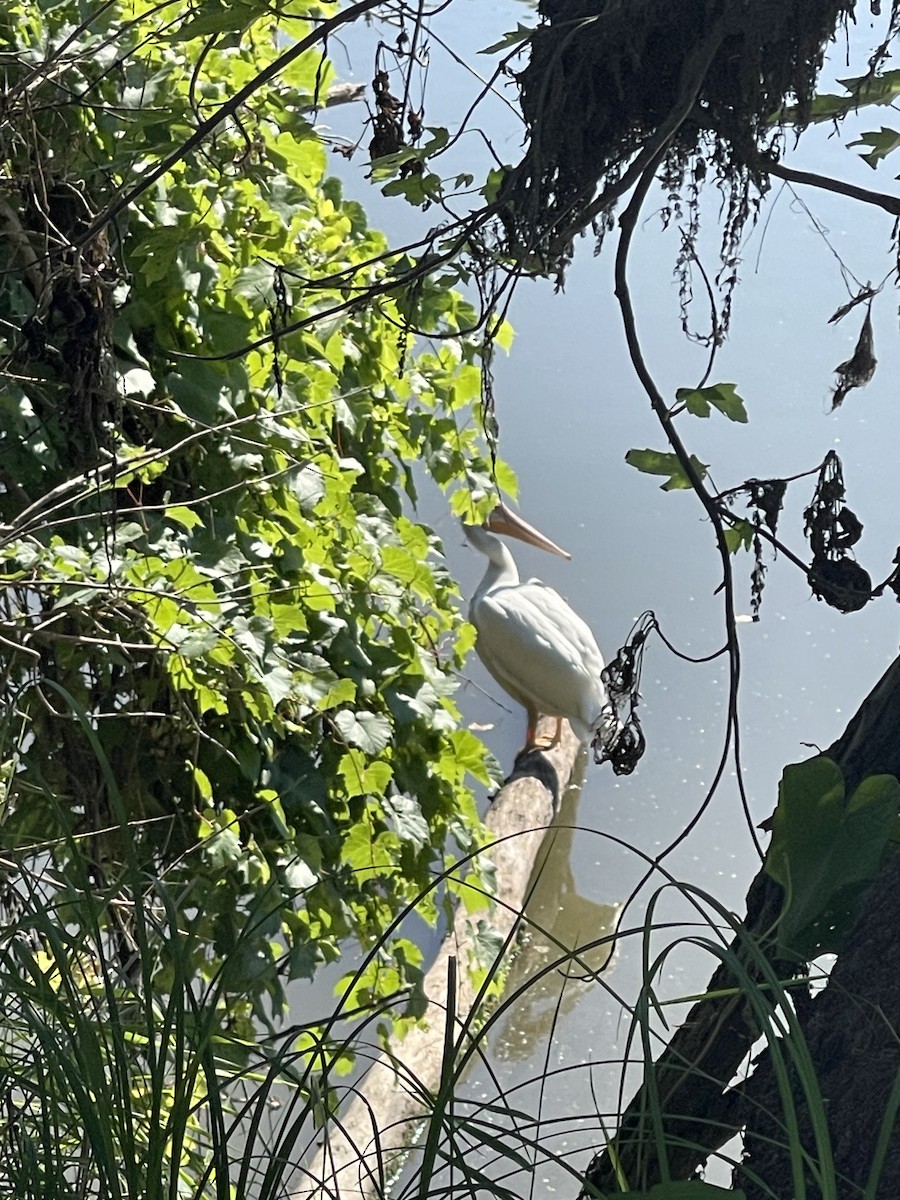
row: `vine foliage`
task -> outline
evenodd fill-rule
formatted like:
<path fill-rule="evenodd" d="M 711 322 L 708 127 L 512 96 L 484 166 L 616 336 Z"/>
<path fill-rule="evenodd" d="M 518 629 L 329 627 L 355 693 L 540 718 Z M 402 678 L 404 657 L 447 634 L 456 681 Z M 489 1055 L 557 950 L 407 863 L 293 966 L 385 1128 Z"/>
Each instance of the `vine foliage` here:
<path fill-rule="evenodd" d="M 452 693 L 473 633 L 461 618 L 435 533 L 407 515 L 417 498 L 413 464 L 421 462 L 460 512 L 493 483 L 469 409 L 480 396 L 480 350 L 462 331 L 476 323 L 461 295 L 424 277 L 412 298 L 384 286 L 384 241 L 326 171 L 326 152 L 312 120 L 334 77 L 319 45 L 292 56 L 281 75 L 189 152 L 190 134 L 249 82 L 262 80 L 286 41 L 322 40 L 333 6 L 245 4 L 104 4 L 85 20 L 81 4 L 15 1 L 0 16 L 0 451 L 0 671 L 6 916 L 15 929 L 17 890 L 38 871 L 47 909 L 90 885 L 95 937 L 115 946 L 119 987 L 165 993 L 173 978 L 172 939 L 162 939 L 152 968 L 135 969 L 136 913 L 155 912 L 164 885 L 166 920 L 190 924 L 189 961 L 179 961 L 180 976 L 215 988 L 218 1035 L 239 1042 L 285 1009 L 285 986 L 337 958 L 346 939 L 381 947 L 354 986 L 353 1001 L 363 1007 L 397 995 L 418 1012 L 419 949 L 389 932 L 401 911 L 424 893 L 420 913 L 435 919 L 434 878 L 480 843 L 472 784 L 493 778 L 483 745 L 461 726 Z M 370 292 L 365 304 L 347 303 L 346 280 Z M 436 336 L 429 345 L 410 338 L 410 324 Z"/>

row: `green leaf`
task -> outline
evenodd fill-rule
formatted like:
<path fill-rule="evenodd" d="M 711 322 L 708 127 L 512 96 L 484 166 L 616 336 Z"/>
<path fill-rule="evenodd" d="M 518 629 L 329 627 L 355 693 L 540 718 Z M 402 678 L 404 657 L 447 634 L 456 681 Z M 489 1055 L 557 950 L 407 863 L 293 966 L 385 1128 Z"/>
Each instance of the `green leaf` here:
<path fill-rule="evenodd" d="M 846 803 L 843 777 L 837 763 L 825 756 L 821 756 L 787 767 L 783 773 L 765 870 L 786 890 L 786 907 L 779 930 L 779 943 L 785 951 L 807 960 L 824 951 L 840 952 L 854 920 L 859 899 L 878 874 L 900 809 L 900 782 L 890 774 L 866 777 Z"/>
<path fill-rule="evenodd" d="M 184 506 L 171 506 L 166 509 L 166 514 L 168 518 L 180 524 L 190 531 L 198 526 L 203 527 L 203 521 L 194 509 L 188 508 Z"/>
<path fill-rule="evenodd" d="M 269 263 L 258 262 L 244 268 L 239 272 L 232 285 L 231 289 L 233 294 L 245 297 L 260 306 L 274 302 L 275 298 L 275 270 Z"/>
<path fill-rule="evenodd" d="M 206 654 L 217 645 L 220 635 L 215 626 L 203 624 L 186 625 L 181 623 L 173 623 L 164 635 L 163 643 L 167 648 L 175 650 L 182 658 L 194 658 Z"/>
<path fill-rule="evenodd" d="M 488 786 L 491 780 L 487 765 L 485 748 L 482 742 L 468 730 L 460 729 L 455 731 L 449 736 L 452 746 L 453 764 L 455 769 L 469 772 L 476 780 Z"/>
<path fill-rule="evenodd" d="M 325 174 L 327 153 L 310 109 L 334 75 L 319 45 L 294 58 L 300 22 L 319 20 L 304 2 L 291 15 L 263 0 L 194 0 L 161 17 L 154 7 L 109 5 L 87 23 L 79 0 L 13 1 L 4 49 L 16 79 L 29 75 L 26 109 L 39 115 L 40 137 L 18 139 L 6 173 L 14 193 L 53 161 L 56 195 L 28 212 L 27 234 L 37 247 L 78 232 L 118 186 L 132 192 L 123 236 L 104 270 L 110 285 L 88 295 L 110 318 L 120 404 L 93 411 L 75 370 L 72 321 L 49 320 L 24 344 L 0 398 L 0 431 L 14 488 L 0 488 L 10 632 L 26 632 L 35 605 L 62 621 L 44 682 L 82 698 L 92 713 L 83 731 L 53 717 L 12 671 L 6 691 L 22 699 L 22 724 L 2 771 L 7 841 L 25 846 L 24 834 L 47 845 L 39 916 L 77 946 L 109 927 L 108 897 L 87 886 L 91 925 L 78 930 L 78 878 L 91 876 L 82 851 L 102 860 L 129 910 L 140 916 L 143 881 L 158 878 L 163 919 L 134 923 L 146 992 L 172 1013 L 219 979 L 203 1045 L 228 1025 L 226 1058 L 282 1014 L 281 979 L 309 974 L 358 944 L 394 955 L 392 924 L 408 906 L 435 920 L 428 869 L 454 852 L 476 850 L 482 834 L 468 774 L 490 778 L 484 749 L 470 734 L 453 741 L 463 621 L 434 536 L 404 518 L 405 495 L 428 474 L 449 492 L 513 485 L 506 467 L 492 462 L 469 410 L 480 398 L 484 346 L 472 305 L 473 264 L 453 258 L 452 237 L 439 233 L 418 270 L 411 253 L 390 256 L 387 239 Z M 162 1046 L 152 1081 L 134 1057 L 104 1075 L 135 1109 L 129 1156 L 170 1176 L 169 1147 L 184 1148 L 184 1188 L 202 1191 L 208 1162 L 192 1167 L 210 1112 L 185 1062 L 186 1100 L 170 1090 L 181 1064 Z M 128 800 L 132 824 L 101 822 L 86 844 L 70 839 L 84 819 L 82 792 L 95 775 L 92 736 Z M 450 143 L 447 129 L 435 129 L 377 168 L 378 179 L 393 181 L 406 165 L 417 200 L 433 202 L 446 186 L 426 161 Z M 35 311 L 34 268 L 27 255 L 4 256 L 0 330 L 21 329 Z M 249 84 L 248 103 L 193 151 L 182 153 L 185 139 Z M 52 1124 L 74 1139 L 60 1151 L 67 1162 L 85 1125 L 59 1092 Z M 74 260 L 56 263 L 60 294 L 85 292 Z M 384 270 L 399 284 L 374 305 L 356 302 Z M 29 67 L 64 47 L 64 79 Z M 370 877 L 343 870 L 342 849 L 349 838 Z M 23 1084 L 39 1095 L 47 1064 L 23 1064 Z M 111 1093 L 103 1083 L 85 1114 L 95 1123 Z M 59 396 L 97 418 L 64 421 Z M 92 345 L 109 322 L 99 319 L 80 335 Z M 195 1132 L 169 1124 L 174 1103 Z M 72 929 L 57 921 L 61 886 Z M 258 86 L 279 58 L 277 86 Z M 454 166 L 447 171 L 466 189 L 474 180 Z"/>
<path fill-rule="evenodd" d="M 842 116 L 857 112 L 863 107 L 892 104 L 900 93 L 900 71 L 894 70 L 873 76 L 868 74 L 858 77 L 836 80 L 845 89 L 846 95 L 820 94 L 814 98 L 809 112 L 802 112 L 795 106 L 778 115 L 778 122 L 792 123 L 800 119 L 814 123 L 834 120 Z"/>
<path fill-rule="evenodd" d="M 234 865 L 240 860 L 242 853 L 241 843 L 236 830 L 236 821 L 235 814 L 227 810 L 220 815 L 208 812 L 201 818 L 199 833 L 204 853 L 213 868 L 221 870 Z"/>
<path fill-rule="evenodd" d="M 314 886 L 317 881 L 317 877 L 306 861 L 299 857 L 294 857 L 282 863 L 282 870 L 285 881 L 288 886 L 294 893 L 299 894 Z"/>
<path fill-rule="evenodd" d="M 359 796 L 373 794 L 382 795 L 392 779 L 392 771 L 389 763 L 383 761 L 367 762 L 365 755 L 359 749 L 353 749 L 341 758 L 337 772 L 343 781 L 349 799 Z"/>
<path fill-rule="evenodd" d="M 863 106 L 891 104 L 900 94 L 900 70 L 890 70 L 874 75 L 868 73 L 862 76 L 836 80 L 845 89 L 857 108 Z"/>
<path fill-rule="evenodd" d="M 309 511 L 313 510 L 326 494 L 326 485 L 320 468 L 313 465 L 307 465 L 289 475 L 288 481 L 302 509 Z"/>
<path fill-rule="evenodd" d="M 197 766 L 191 766 L 192 771 L 198 792 L 202 800 L 207 802 L 211 800 L 212 796 L 212 786 L 205 772 Z"/>
<path fill-rule="evenodd" d="M 357 693 L 357 687 L 353 680 L 346 678 L 337 680 L 334 684 L 316 703 L 316 708 L 322 712 L 355 701 Z"/>
<path fill-rule="evenodd" d="M 494 338 L 495 343 L 508 353 L 510 352 L 514 336 L 514 330 L 509 321 L 503 320 L 495 331 Z"/>
<path fill-rule="evenodd" d="M 755 531 L 753 524 L 749 521 L 742 519 L 724 530 L 724 536 L 727 547 L 731 554 L 735 554 L 742 550 L 748 551 L 752 548 Z"/>
<path fill-rule="evenodd" d="M 166 225 L 161 225 L 144 234 L 135 252 L 135 257 L 141 259 L 143 264 L 140 268 L 142 281 L 147 284 L 156 283 L 166 279 L 169 274 L 176 266 L 181 245 L 182 231 L 178 228 Z"/>
<path fill-rule="evenodd" d="M 848 144 L 848 148 L 859 146 L 866 146 L 870 148 L 867 152 L 860 155 L 874 170 L 877 166 L 878 162 L 900 146 L 900 132 L 883 126 L 879 131 L 872 131 L 864 132 L 860 138 Z"/>
<path fill-rule="evenodd" d="M 402 196 L 411 204 L 418 206 L 426 205 L 430 200 L 439 200 L 441 193 L 441 182 L 440 177 L 430 171 L 412 172 L 405 176 L 391 180 L 382 189 L 382 194 L 387 197 L 396 196 Z"/>
<path fill-rule="evenodd" d="M 365 710 L 357 712 L 345 709 L 335 714 L 333 718 L 336 726 L 347 744 L 358 747 L 369 755 L 375 755 L 385 748 L 391 740 L 392 728 L 390 721 L 385 717 Z"/>
<path fill-rule="evenodd" d="M 288 667 L 278 664 L 262 673 L 260 679 L 262 684 L 274 705 L 277 705 L 292 695 L 295 690 L 295 682 L 293 673 Z"/>
<path fill-rule="evenodd" d="M 294 179 L 299 176 L 306 188 L 318 183 L 324 174 L 326 159 L 321 141 L 309 131 L 307 136 L 295 136 L 299 133 L 303 134 L 307 131 L 298 127 L 290 132 L 279 133 L 267 147 L 267 153 L 274 161 L 283 163 L 286 170 L 292 171 Z"/>
<path fill-rule="evenodd" d="M 408 585 L 415 579 L 422 564 L 421 560 L 402 547 L 387 545 L 381 548 L 381 561 L 384 572 L 401 582 Z"/>
<path fill-rule="evenodd" d="M 341 848 L 341 861 L 353 870 L 357 881 L 361 883 L 367 880 L 383 878 L 386 872 L 394 866 L 393 858 L 389 853 L 382 837 L 373 838 L 372 831 L 367 822 L 361 821 L 352 827 Z"/>
<path fill-rule="evenodd" d="M 715 408 L 730 420 L 740 423 L 746 423 L 748 419 L 743 400 L 738 396 L 735 384 L 717 384 L 698 389 L 677 389 L 676 400 L 684 405 L 690 414 L 703 418 L 709 418 L 711 408 Z"/>
<path fill-rule="evenodd" d="M 239 4 L 228 3 L 221 9 L 212 8 L 199 16 L 188 19 L 165 34 L 166 40 L 176 43 L 227 31 L 240 31 L 248 25 L 255 14 L 253 9 Z"/>
<path fill-rule="evenodd" d="M 669 477 L 661 487 L 665 490 L 689 489 L 692 485 L 676 454 L 648 449 L 641 450 L 631 449 L 625 454 L 625 461 L 641 472 Z M 708 464 L 703 464 L 692 454 L 690 461 L 700 480 L 705 479 L 708 469 Z"/>
<path fill-rule="evenodd" d="M 514 30 L 507 33 L 498 41 L 478 52 L 479 54 L 488 55 L 497 53 L 521 44 L 530 39 L 534 31 L 534 26 L 527 26 L 519 22 Z"/>
<path fill-rule="evenodd" d="M 421 807 L 415 797 L 403 793 L 383 797 L 382 803 L 387 821 L 390 827 L 402 841 L 409 841 L 418 849 L 422 849 L 428 844 L 430 836 L 429 826 L 422 813 Z"/>
<path fill-rule="evenodd" d="M 496 467 L 495 478 L 496 484 L 501 491 L 515 500 L 518 496 L 519 490 L 517 477 L 512 467 L 502 460 L 498 460 Z"/>
<path fill-rule="evenodd" d="M 502 186 L 507 177 L 508 169 L 501 166 L 501 168 L 492 168 L 488 173 L 485 184 L 482 191 L 488 204 L 495 202 Z"/>
<path fill-rule="evenodd" d="M 505 939 L 491 923 L 483 919 L 478 921 L 474 941 L 474 947 L 476 959 L 481 966 L 489 968 L 498 960 L 504 948 Z"/>

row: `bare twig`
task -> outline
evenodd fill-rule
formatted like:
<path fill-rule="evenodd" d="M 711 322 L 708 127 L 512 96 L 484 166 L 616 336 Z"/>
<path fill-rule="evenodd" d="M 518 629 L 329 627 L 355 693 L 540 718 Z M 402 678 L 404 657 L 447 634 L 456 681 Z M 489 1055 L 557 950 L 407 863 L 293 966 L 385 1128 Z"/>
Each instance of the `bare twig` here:
<path fill-rule="evenodd" d="M 789 167 L 768 157 L 760 159 L 760 164 L 768 173 L 789 183 L 811 186 L 853 199 L 881 209 L 895 217 L 900 216 L 900 198 L 886 193 L 877 192 L 831 177 Z"/>

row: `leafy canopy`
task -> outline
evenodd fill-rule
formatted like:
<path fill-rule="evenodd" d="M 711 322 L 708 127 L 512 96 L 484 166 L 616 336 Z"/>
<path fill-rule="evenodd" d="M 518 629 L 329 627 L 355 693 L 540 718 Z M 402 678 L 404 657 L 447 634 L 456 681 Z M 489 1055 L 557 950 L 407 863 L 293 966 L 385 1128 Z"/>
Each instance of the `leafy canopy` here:
<path fill-rule="evenodd" d="M 2 574 L 4 844 L 20 867 L 51 864 L 49 897 L 80 886 L 85 860 L 98 895 L 126 912 L 151 900 L 159 880 L 193 923 L 191 969 L 210 981 L 228 975 L 218 1000 L 231 1033 L 251 1034 L 251 1016 L 283 1010 L 285 982 L 312 975 L 351 936 L 370 946 L 461 851 L 477 847 L 479 825 L 469 784 L 490 779 L 485 750 L 458 722 L 455 673 L 471 643 L 433 532 L 408 517 L 420 463 L 461 510 L 492 478 L 470 413 L 481 387 L 479 346 L 459 331 L 476 323 L 463 297 L 424 278 L 404 293 L 386 288 L 385 242 L 326 172 L 326 153 L 313 120 L 334 74 L 318 45 L 300 53 L 205 140 L 183 153 L 192 132 L 337 10 L 334 5 L 243 3 L 112 3 L 87 17 L 75 0 L 7 4 L 0 21 L 6 92 L 0 184 L 0 559 Z M 385 946 L 371 995 L 416 983 L 415 955 Z M 100 924 L 127 948 L 133 919 L 111 919 L 101 904 Z M 141 896 L 124 883 L 126 865 L 144 881 Z M 155 980 L 164 988 L 171 965 L 161 953 Z M 375 295 L 359 307 L 345 302 L 366 287 Z M 418 911 L 435 916 L 430 893 Z"/>

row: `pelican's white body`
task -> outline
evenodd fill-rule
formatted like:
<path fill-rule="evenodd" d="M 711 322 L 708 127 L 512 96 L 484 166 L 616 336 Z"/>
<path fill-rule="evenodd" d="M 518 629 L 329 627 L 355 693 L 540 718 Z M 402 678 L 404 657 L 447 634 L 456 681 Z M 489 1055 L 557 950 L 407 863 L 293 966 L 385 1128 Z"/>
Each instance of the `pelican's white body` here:
<path fill-rule="evenodd" d="M 504 543 L 482 527 L 463 526 L 469 541 L 490 560 L 488 569 L 471 600 L 468 617 L 478 633 L 476 651 L 495 681 L 528 711 L 530 740 L 538 714 L 566 719 L 581 742 L 589 741 L 597 729 L 616 719 L 610 712 L 607 692 L 600 676 L 605 664 L 591 629 L 555 590 L 536 579 L 521 583 L 514 559 Z"/>

